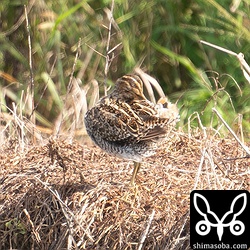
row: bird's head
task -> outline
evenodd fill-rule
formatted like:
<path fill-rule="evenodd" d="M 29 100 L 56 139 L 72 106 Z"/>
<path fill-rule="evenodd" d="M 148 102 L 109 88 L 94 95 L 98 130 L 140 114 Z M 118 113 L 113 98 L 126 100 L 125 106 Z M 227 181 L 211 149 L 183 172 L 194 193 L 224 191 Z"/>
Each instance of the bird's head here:
<path fill-rule="evenodd" d="M 126 100 L 129 101 L 136 100 L 140 100 L 145 99 L 145 97 L 143 93 L 143 83 L 141 79 L 138 75 L 124 75 L 124 76 L 120 78 L 116 81 L 114 91 L 110 94 L 112 98 L 113 97 Z"/>

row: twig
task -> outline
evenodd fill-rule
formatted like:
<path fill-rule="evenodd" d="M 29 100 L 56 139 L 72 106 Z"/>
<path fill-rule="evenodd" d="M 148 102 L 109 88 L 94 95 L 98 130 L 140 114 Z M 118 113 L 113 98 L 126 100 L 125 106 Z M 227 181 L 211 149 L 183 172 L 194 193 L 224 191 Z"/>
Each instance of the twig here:
<path fill-rule="evenodd" d="M 108 54 L 112 53 L 112 52 L 118 48 L 118 47 L 122 45 L 122 42 L 118 44 L 108 51 Z"/>
<path fill-rule="evenodd" d="M 202 152 L 202 156 L 201 157 L 200 162 L 197 173 L 195 179 L 195 184 L 193 190 L 196 190 L 198 185 L 198 183 L 201 173 L 203 163 L 204 163 L 206 151 L 208 149 L 204 148 Z"/>
<path fill-rule="evenodd" d="M 44 88 L 40 96 L 38 101 L 37 101 L 35 106 L 33 110 L 32 111 L 32 112 L 30 116 L 33 114 L 33 113 L 38 107 L 45 93 L 48 86 L 48 83 L 49 79 L 48 79 Z M 51 76 L 55 67 L 55 65 L 57 60 L 57 56 L 56 55 L 52 65 L 49 75 L 50 76 Z"/>
<path fill-rule="evenodd" d="M 80 53 L 81 39 L 79 39 L 76 53 L 75 57 L 74 62 L 70 76 L 69 83 L 68 83 L 66 95 L 65 100 L 67 100 L 71 89 L 72 88 L 72 84 L 74 75 L 75 69 Z M 61 127 L 64 117 L 64 112 L 65 108 L 64 110 L 63 108 L 61 118 L 58 128 L 56 136 L 57 135 L 58 137 Z"/>
<path fill-rule="evenodd" d="M 217 49 L 226 53 L 233 55 L 237 57 L 237 53 L 234 52 L 219 46 L 213 44 L 202 40 L 200 40 L 201 43 Z"/>
<path fill-rule="evenodd" d="M 107 57 L 101 53 L 91 46 L 86 43 L 84 44 L 96 53 L 101 56 L 105 58 Z"/>
<path fill-rule="evenodd" d="M 219 118 L 229 131 L 240 145 L 245 151 L 248 154 L 246 155 L 250 155 L 250 151 L 240 140 L 234 132 L 226 122 L 215 108 L 212 108 L 212 110 Z"/>
<path fill-rule="evenodd" d="M 4 32 L 0 32 L 0 35 L 7 36 L 11 35 L 14 31 L 15 31 L 21 26 L 25 19 L 25 15 L 21 15 L 21 16 L 17 22 L 13 25 L 12 25 L 10 29 Z M 35 2 L 35 0 L 31 0 L 33 1 L 29 1 L 28 10 L 27 8 L 27 13 L 29 13 Z"/>
<path fill-rule="evenodd" d="M 191 120 L 192 122 L 191 118 L 196 115 L 198 122 L 198 123 L 200 126 L 204 134 L 204 137 L 207 138 L 206 127 L 203 126 L 200 116 L 198 112 L 193 112 L 188 118 L 188 135 L 190 140 L 191 136 L 191 130 L 192 132 L 191 125 Z M 195 117 L 193 119 L 194 121 Z"/>
<path fill-rule="evenodd" d="M 139 250 L 141 250 L 143 246 L 143 244 L 146 238 L 148 233 L 153 219 L 155 214 L 155 210 L 153 210 L 150 216 L 148 221 L 147 226 L 141 238 L 140 243 L 138 249 Z"/>
<path fill-rule="evenodd" d="M 244 59 L 244 55 L 245 54 L 241 53 L 238 54 L 232 51 L 219 46 L 213 44 L 202 40 L 200 40 L 201 43 L 209 46 L 224 52 L 232 55 L 237 57 L 240 63 L 243 73 L 244 76 L 250 84 L 250 68 L 246 61 Z"/>
<path fill-rule="evenodd" d="M 73 214 L 68 212 L 69 210 L 64 202 L 64 205 L 61 204 L 62 213 L 64 214 L 68 228 L 69 231 L 67 249 L 72 249 L 72 241 L 76 247 L 76 245 L 77 245 L 75 240 L 73 236 L 74 234 L 74 222 L 73 220 L 75 219 Z M 55 193 L 57 197 L 56 198 L 61 200 L 59 193 L 58 193 L 56 189 L 54 192 Z"/>
<path fill-rule="evenodd" d="M 41 242 L 41 238 L 39 234 L 35 228 L 34 224 L 30 218 L 30 216 L 27 210 L 25 209 L 23 209 L 23 211 L 25 214 L 31 226 L 33 234 L 35 235 L 35 240 L 36 238 L 37 243 L 40 243 Z"/>
<path fill-rule="evenodd" d="M 35 115 L 33 114 L 34 106 L 34 76 L 33 69 L 32 52 L 31 38 L 30 31 L 29 22 L 28 18 L 27 9 L 26 5 L 24 5 L 25 16 L 26 22 L 26 26 L 28 37 L 29 56 L 29 60 L 30 76 L 30 86 L 31 104 L 31 113 L 29 117 L 29 118 L 35 125 L 36 120 L 35 119 Z M 34 130 L 32 134 L 33 136 L 33 142 L 35 142 Z"/>
<path fill-rule="evenodd" d="M 34 176 L 34 178 L 40 182 L 43 186 L 47 188 L 54 197 L 58 200 L 61 205 L 61 207 L 65 207 L 64 208 L 63 214 L 65 211 L 69 214 L 66 215 L 69 216 L 65 219 L 72 217 L 70 218 L 75 221 L 75 222 L 84 232 L 91 241 L 94 242 L 94 240 L 90 234 L 89 230 L 87 230 L 80 224 L 78 219 L 76 218 L 74 214 L 63 201 L 59 195 L 57 191 L 53 191 L 47 184 L 38 178 L 39 177 Z"/>
<path fill-rule="evenodd" d="M 114 2 L 114 0 L 112 0 L 111 4 L 111 8 L 110 12 L 108 16 L 109 20 L 108 35 L 107 39 L 106 52 L 106 58 L 104 74 L 105 75 L 104 88 L 104 94 L 106 97 L 107 93 L 107 76 L 110 64 L 110 51 L 109 53 L 110 43 L 111 35 L 113 19 Z"/>
<path fill-rule="evenodd" d="M 81 37 L 78 42 L 77 51 L 75 57 L 73 66 L 70 76 L 69 83 L 67 89 L 66 98 L 70 91 L 72 86 L 72 83 L 74 75 L 75 69 L 77 62 L 78 59 L 80 55 Z"/>
<path fill-rule="evenodd" d="M 249 66 L 244 59 L 244 55 L 243 53 L 239 53 L 237 56 L 238 60 L 239 60 L 242 67 L 242 69 L 244 76 L 248 81 L 250 84 L 250 68 Z"/>

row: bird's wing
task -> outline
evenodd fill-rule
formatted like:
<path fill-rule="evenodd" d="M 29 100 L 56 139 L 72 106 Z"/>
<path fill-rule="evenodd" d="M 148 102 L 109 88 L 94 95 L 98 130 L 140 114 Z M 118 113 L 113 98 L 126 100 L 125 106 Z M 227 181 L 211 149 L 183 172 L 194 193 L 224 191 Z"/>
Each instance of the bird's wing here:
<path fill-rule="evenodd" d="M 121 102 L 108 98 L 104 98 L 97 105 L 87 112 L 85 119 L 86 127 L 92 135 L 96 136 L 108 141 L 124 141 L 128 140 L 136 142 L 148 140 L 156 140 L 161 137 L 164 137 L 167 131 L 167 125 L 169 121 L 169 118 L 159 117 L 159 113 L 154 104 L 146 100 L 130 103 Z"/>
<path fill-rule="evenodd" d="M 138 133 L 138 137 L 137 140 L 145 141 L 148 140 L 156 140 L 165 136 L 167 132 L 171 130 L 175 125 L 177 121 L 179 116 L 178 114 L 178 110 L 176 108 L 176 113 L 172 114 L 174 112 L 168 108 L 166 108 L 161 105 L 155 105 L 147 100 L 144 101 L 136 102 L 135 102 L 131 105 L 136 112 L 137 114 L 143 122 L 143 126 L 140 129 L 140 133 Z"/>
<path fill-rule="evenodd" d="M 112 141 L 123 141 L 129 138 L 134 138 L 138 137 L 138 133 L 141 126 L 144 126 L 142 121 L 131 108 L 128 104 L 124 103 L 120 103 L 113 100 L 108 99 L 103 99 L 100 103 L 87 112 L 85 119 L 86 127 L 89 130 L 91 130 L 90 133 L 100 137 L 105 140 Z M 90 125 L 88 125 L 88 121 Z"/>

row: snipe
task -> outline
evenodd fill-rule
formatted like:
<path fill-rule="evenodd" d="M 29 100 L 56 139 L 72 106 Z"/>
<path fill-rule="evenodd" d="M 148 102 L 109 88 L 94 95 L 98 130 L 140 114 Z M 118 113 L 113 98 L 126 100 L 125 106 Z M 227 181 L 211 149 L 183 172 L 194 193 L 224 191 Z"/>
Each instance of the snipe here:
<path fill-rule="evenodd" d="M 116 81 L 113 91 L 108 95 L 99 100 L 97 104 L 86 113 L 85 118 L 85 125 L 88 134 L 94 142 L 102 149 L 109 153 L 122 158 L 134 161 L 134 168 L 131 180 L 131 184 L 133 184 L 140 167 L 141 162 L 144 157 L 148 157 L 154 154 L 163 142 L 167 135 L 175 125 L 179 118 L 178 111 L 176 105 L 167 101 L 167 98 L 161 98 L 159 102 L 155 104 L 146 99 L 143 93 L 143 83 L 141 79 L 138 75 L 125 75 Z"/>

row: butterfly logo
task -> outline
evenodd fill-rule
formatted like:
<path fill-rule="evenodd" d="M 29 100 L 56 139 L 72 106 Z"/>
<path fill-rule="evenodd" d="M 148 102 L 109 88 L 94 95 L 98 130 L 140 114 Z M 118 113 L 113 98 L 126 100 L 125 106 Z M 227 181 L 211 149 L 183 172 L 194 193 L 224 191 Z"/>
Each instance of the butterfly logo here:
<path fill-rule="evenodd" d="M 229 227 L 231 233 L 236 236 L 243 234 L 245 230 L 245 226 L 242 221 L 236 219 L 245 209 L 247 204 L 247 197 L 246 193 L 238 194 L 233 200 L 230 207 L 230 210 L 223 215 L 220 220 L 217 215 L 212 211 L 211 212 L 210 206 L 206 198 L 202 194 L 195 193 L 193 198 L 194 206 L 196 210 L 204 219 L 203 219 L 196 223 L 195 229 L 198 234 L 202 236 L 208 235 L 212 227 L 217 228 L 217 234 L 220 242 L 221 242 L 225 227 Z M 243 199 L 243 204 L 241 208 L 236 208 L 235 204 L 240 202 L 240 199 Z M 230 222 L 225 223 L 226 219 L 232 218 Z M 199 207 L 198 202 L 200 205 Z"/>

